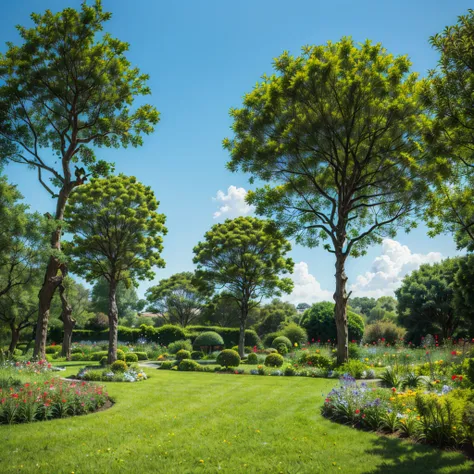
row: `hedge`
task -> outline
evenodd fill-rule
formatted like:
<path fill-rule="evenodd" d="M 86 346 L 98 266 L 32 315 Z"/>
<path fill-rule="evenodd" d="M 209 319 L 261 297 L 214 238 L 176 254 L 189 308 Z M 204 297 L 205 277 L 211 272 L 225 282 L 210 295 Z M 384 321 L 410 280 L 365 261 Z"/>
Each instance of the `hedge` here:
<path fill-rule="evenodd" d="M 236 345 L 238 345 L 240 331 L 239 328 L 231 328 L 215 326 L 188 326 L 186 329 L 188 338 L 189 338 L 194 342 L 195 337 L 193 337 L 196 333 L 196 336 L 203 332 L 213 331 L 219 334 L 223 339 L 225 348 L 231 348 Z M 247 329 L 245 332 L 245 345 L 252 347 L 261 345 L 260 339 L 254 330 Z"/>

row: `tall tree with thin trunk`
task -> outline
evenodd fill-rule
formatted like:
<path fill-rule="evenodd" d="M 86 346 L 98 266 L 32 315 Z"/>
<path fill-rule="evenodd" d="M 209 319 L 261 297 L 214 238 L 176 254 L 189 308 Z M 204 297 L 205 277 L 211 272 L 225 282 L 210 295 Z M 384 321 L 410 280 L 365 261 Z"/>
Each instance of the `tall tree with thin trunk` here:
<path fill-rule="evenodd" d="M 291 249 L 290 243 L 286 240 L 273 222 L 261 220 L 253 217 L 240 217 L 214 226 L 205 235 L 205 239 L 194 248 L 195 255 L 194 260 L 198 269 L 196 273 L 197 278 L 202 280 L 204 285 L 208 285 L 218 292 L 223 292 L 226 298 L 233 298 L 240 308 L 239 354 L 244 357 L 245 331 L 249 312 L 260 304 L 262 299 L 291 292 L 293 285 L 291 278 L 280 278 L 281 274 L 292 273 L 294 265 L 292 259 L 284 257 Z"/>
<path fill-rule="evenodd" d="M 114 362 L 117 357 L 117 329 L 118 325 L 117 286 L 122 281 L 129 286 L 138 280 L 151 279 L 154 275 L 152 267 L 164 267 L 164 261 L 160 256 L 162 249 L 162 234 L 166 233 L 164 214 L 157 214 L 158 203 L 151 188 L 137 182 L 136 178 L 121 175 L 105 179 L 96 179 L 76 189 L 70 198 L 65 214 L 68 229 L 73 235 L 72 242 L 64 242 L 64 252 L 72 258 L 71 270 L 91 281 L 102 277 L 106 279 L 109 285 L 109 340 L 108 363 Z"/>
<path fill-rule="evenodd" d="M 348 257 L 362 255 L 369 244 L 379 243 L 384 236 L 394 236 L 398 225 L 408 229 L 416 225 L 411 216 L 423 194 L 427 179 L 421 180 L 422 150 L 420 145 L 421 123 L 426 119 L 417 97 L 418 86 L 417 75 L 409 72 L 410 62 L 406 56 L 393 57 L 379 44 L 365 43 L 358 45 L 350 38 L 343 38 L 340 42 L 303 48 L 301 56 L 293 57 L 287 51 L 274 61 L 275 75 L 264 77 L 244 99 L 242 109 L 231 109 L 234 137 L 225 139 L 224 146 L 231 153 L 230 170 L 248 172 L 255 179 L 268 184 L 247 195 L 248 202 L 255 205 L 258 215 L 273 216 L 287 236 L 294 236 L 296 242 L 311 247 L 323 243 L 325 249 L 335 255 L 335 316 L 337 328 L 337 359 L 340 364 L 348 359 L 347 303 L 348 299 L 346 265 Z"/>
<path fill-rule="evenodd" d="M 103 26 L 111 17 L 110 13 L 103 11 L 100 0 L 91 6 L 83 3 L 79 12 L 69 7 L 54 15 L 49 9 L 43 14 L 32 14 L 33 28 L 17 27 L 23 42 L 18 46 L 8 43 L 6 53 L 0 55 L 0 160 L 23 164 L 37 172 L 39 182 L 56 201 L 56 209 L 52 218 L 56 224 L 51 236 L 52 252 L 39 295 L 39 313 L 34 356 L 44 357 L 51 300 L 67 272 L 65 263 L 61 256 L 61 237 L 65 206 L 73 190 L 84 183 L 88 177 L 107 176 L 113 165 L 97 158 L 94 149 L 103 147 L 138 146 L 142 144 L 142 135 L 152 132 L 160 116 L 153 106 L 145 104 L 133 109 L 134 97 L 150 94 L 147 84 L 148 76 L 143 74 L 126 59 L 128 44 L 103 33 Z M 65 303 L 64 318 L 70 314 Z"/>

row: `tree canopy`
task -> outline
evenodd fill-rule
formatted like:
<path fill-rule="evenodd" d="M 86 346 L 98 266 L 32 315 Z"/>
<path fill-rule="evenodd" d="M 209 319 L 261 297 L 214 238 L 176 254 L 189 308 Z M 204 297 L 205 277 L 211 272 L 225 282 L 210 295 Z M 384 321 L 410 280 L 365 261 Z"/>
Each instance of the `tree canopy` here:
<path fill-rule="evenodd" d="M 293 271 L 293 259 L 285 257 L 291 248 L 290 243 L 286 240 L 273 222 L 262 220 L 252 217 L 239 217 L 213 226 L 205 235 L 203 240 L 194 249 L 194 261 L 197 265 L 196 276 L 218 292 L 223 292 L 229 297 L 234 299 L 240 310 L 240 325 L 239 352 L 242 358 L 244 354 L 244 345 L 245 331 L 248 315 L 251 310 L 259 305 L 262 299 L 290 292 L 293 286 L 292 280 L 281 276 Z"/>
<path fill-rule="evenodd" d="M 420 176 L 424 164 L 421 142 L 421 131 L 427 119 L 417 97 L 419 86 L 416 74 L 410 72 L 411 63 L 406 56 L 395 57 L 378 44 L 368 41 L 357 45 L 350 37 L 340 41 L 320 46 L 304 46 L 300 56 L 293 56 L 286 52 L 274 60 L 275 73 L 270 76 L 264 75 L 251 92 L 245 95 L 242 107 L 231 109 L 233 137 L 224 139 L 224 146 L 231 154 L 229 170 L 249 172 L 252 179 L 267 184 L 248 194 L 248 203 L 255 205 L 258 215 L 273 216 L 282 227 L 285 234 L 294 236 L 297 243 L 312 247 L 321 243 L 336 257 L 335 315 L 338 329 L 338 362 L 344 362 L 348 358 L 346 309 L 347 299 L 345 265 L 347 257 L 363 255 L 370 244 L 379 243 L 384 236 L 394 236 L 398 226 L 408 230 L 417 225 L 412 213 L 418 210 L 417 203 L 426 194 L 429 175 Z"/>

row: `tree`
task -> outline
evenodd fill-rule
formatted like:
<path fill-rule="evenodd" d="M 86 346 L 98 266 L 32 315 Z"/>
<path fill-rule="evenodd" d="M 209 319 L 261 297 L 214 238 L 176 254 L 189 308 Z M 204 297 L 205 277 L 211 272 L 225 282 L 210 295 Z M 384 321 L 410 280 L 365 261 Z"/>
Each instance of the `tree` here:
<path fill-rule="evenodd" d="M 93 317 L 89 298 L 90 290 L 77 282 L 69 276 L 66 276 L 59 286 L 59 290 L 54 296 L 51 304 L 50 313 L 63 323 L 64 329 L 62 348 L 61 355 L 69 361 L 71 356 L 72 332 L 76 325 L 84 326 L 87 320 Z M 63 313 L 67 310 L 68 314 Z"/>
<path fill-rule="evenodd" d="M 297 311 L 299 312 L 303 312 L 311 307 L 309 304 L 302 302 L 304 303 L 299 303 L 296 307 Z"/>
<path fill-rule="evenodd" d="M 139 299 L 135 286 L 131 285 L 127 287 L 126 281 L 122 281 L 117 284 L 116 298 L 118 314 L 119 318 L 132 323 L 135 321 L 138 311 L 142 309 L 142 304 Z M 91 307 L 94 312 L 99 312 L 107 314 L 109 309 L 109 286 L 108 281 L 104 278 L 99 278 L 92 287 L 91 294 Z"/>
<path fill-rule="evenodd" d="M 472 100 L 474 93 L 474 10 L 469 10 L 467 14 L 459 17 L 456 25 L 446 27 L 442 32 L 430 38 L 431 45 L 440 53 L 440 59 L 436 68 L 432 70 L 424 85 L 422 98 L 435 118 L 426 131 L 425 138 L 434 161 L 441 161 L 446 171 L 439 176 L 436 187 L 430 195 L 431 205 L 428 209 L 427 216 L 431 236 L 444 232 L 454 234 L 459 248 L 474 250 L 474 160 L 473 156 L 474 138 L 472 132 L 474 125 L 474 108 Z"/>
<path fill-rule="evenodd" d="M 261 336 L 269 333 L 276 332 L 281 329 L 285 323 L 293 322 L 297 315 L 296 307 L 292 304 L 275 298 L 271 303 L 265 305 L 261 307 L 259 321 L 256 326 L 257 333 Z"/>
<path fill-rule="evenodd" d="M 133 109 L 134 97 L 151 93 L 146 84 L 148 77 L 130 64 L 125 55 L 129 45 L 102 32 L 104 23 L 111 19 L 111 14 L 103 11 L 100 0 L 96 0 L 95 5 L 89 6 L 83 1 L 80 12 L 69 7 L 54 15 L 49 9 L 43 14 L 32 14 L 33 28 L 17 27 L 23 42 L 18 46 L 8 43 L 7 53 L 0 55 L 0 159 L 22 164 L 37 171 L 39 183 L 57 201 L 53 221 L 56 225 L 51 235 L 52 253 L 46 271 L 43 285 L 39 293 L 39 314 L 34 355 L 44 357 L 51 299 L 68 271 L 61 254 L 62 223 L 66 204 L 72 192 L 90 177 L 107 176 L 113 167 L 110 163 L 97 159 L 94 149 L 103 147 L 138 146 L 142 144 L 142 134 L 152 132 L 160 116 L 155 108 L 146 104 Z M 70 308 L 64 307 L 64 317 L 68 316 Z"/>
<path fill-rule="evenodd" d="M 471 254 L 459 259 L 459 269 L 455 276 L 454 295 L 454 307 L 457 314 L 461 314 L 465 322 L 464 325 L 469 336 L 474 338 L 474 288 L 473 284 L 474 280 L 474 255 Z"/>
<path fill-rule="evenodd" d="M 370 324 L 376 321 L 382 321 L 382 320 L 395 322 L 397 315 L 397 300 L 390 296 L 383 296 L 376 300 L 376 304 L 370 311 L 367 320 Z"/>
<path fill-rule="evenodd" d="M 194 261 L 197 265 L 196 276 L 217 291 L 222 291 L 229 297 L 233 298 L 239 307 L 240 311 L 239 356 L 244 357 L 245 331 L 249 312 L 258 306 L 263 298 L 268 298 L 274 295 L 280 296 L 283 292 L 287 293 L 291 292 L 293 285 L 291 278 L 281 278 L 279 274 L 286 274 L 293 271 L 293 260 L 284 256 L 290 251 L 291 246 L 272 222 L 250 217 L 239 217 L 232 220 L 228 219 L 223 223 L 214 225 L 205 235 L 204 241 L 198 243 L 194 250 Z"/>
<path fill-rule="evenodd" d="M 21 332 L 28 328 L 33 328 L 36 323 L 37 317 L 37 293 L 41 282 L 40 275 L 37 273 L 25 283 L 20 286 L 16 285 L 11 290 L 0 297 L 0 324 L 8 327 L 11 334 L 11 338 L 8 351 L 12 355 L 20 339 Z"/>
<path fill-rule="evenodd" d="M 121 175 L 105 179 L 93 179 L 90 183 L 77 188 L 70 198 L 65 214 L 65 219 L 73 236 L 72 241 L 65 244 L 64 251 L 73 258 L 72 270 L 90 281 L 103 277 L 109 283 L 109 341 L 108 362 L 113 363 L 117 357 L 117 329 L 118 323 L 117 286 L 122 280 L 128 287 L 138 280 L 151 279 L 154 275 L 152 267 L 164 267 L 164 261 L 160 255 L 162 248 L 162 234 L 166 233 L 165 216 L 157 213 L 158 203 L 151 188 L 137 182 L 136 178 Z"/>
<path fill-rule="evenodd" d="M 192 272 L 181 272 L 173 275 L 169 278 L 161 280 L 158 285 L 149 288 L 146 293 L 147 299 L 151 306 L 149 310 L 153 312 L 161 313 L 171 324 L 178 324 L 183 327 L 187 326 L 198 319 L 207 301 L 207 296 L 205 291 L 196 284 L 195 277 Z"/>
<path fill-rule="evenodd" d="M 16 288 L 27 285 L 36 274 L 39 266 L 45 257 L 45 250 L 46 244 L 43 235 L 47 227 L 43 218 L 38 213 L 29 213 L 27 205 L 21 202 L 23 197 L 14 185 L 9 184 L 6 177 L 0 175 L 0 297 Z"/>
<path fill-rule="evenodd" d="M 375 298 L 365 297 L 351 297 L 348 301 L 349 306 L 354 309 L 354 311 L 364 316 L 368 317 L 372 309 L 376 306 L 377 302 Z"/>
<path fill-rule="evenodd" d="M 247 195 L 247 202 L 256 206 L 256 214 L 275 217 L 286 236 L 294 236 L 297 243 L 312 247 L 322 242 L 326 250 L 334 254 L 336 271 L 335 316 L 338 333 L 337 359 L 340 364 L 348 359 L 347 304 L 349 296 L 346 289 L 346 262 L 349 256 L 359 257 L 371 243 L 379 243 L 384 236 L 394 236 L 398 227 L 409 229 L 417 224 L 411 217 L 427 185 L 428 176 L 418 177 L 423 162 L 420 141 L 421 125 L 425 118 L 417 97 L 417 75 L 409 72 L 411 63 L 406 56 L 393 57 L 379 44 L 374 45 L 369 41 L 357 46 L 351 38 L 343 38 L 340 42 L 319 46 L 305 46 L 300 57 L 294 57 L 285 52 L 274 61 L 275 75 L 266 76 L 245 96 L 242 109 L 231 109 L 233 139 L 224 139 L 224 146 L 231 153 L 230 170 L 249 172 L 252 180 L 257 179 L 268 184 Z"/>
<path fill-rule="evenodd" d="M 406 276 L 403 280 L 402 285 L 396 292 L 398 303 L 400 324 L 408 330 L 407 339 L 419 341 L 425 334 L 439 334 L 443 340 L 451 337 L 459 330 L 463 329 L 466 325 L 464 314 L 456 310 L 454 303 L 454 298 L 456 290 L 455 278 L 460 268 L 460 258 L 450 258 L 439 263 L 422 265 L 419 269 Z"/>

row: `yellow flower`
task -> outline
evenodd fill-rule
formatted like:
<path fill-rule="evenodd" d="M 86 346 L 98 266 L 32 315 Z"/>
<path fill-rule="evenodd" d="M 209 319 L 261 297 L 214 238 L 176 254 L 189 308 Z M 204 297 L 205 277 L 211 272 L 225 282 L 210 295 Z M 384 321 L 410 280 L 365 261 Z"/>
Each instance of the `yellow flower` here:
<path fill-rule="evenodd" d="M 367 358 L 363 359 L 366 361 L 369 361 L 369 359 Z"/>
<path fill-rule="evenodd" d="M 294 344 L 294 347 L 298 347 L 298 343 L 296 341 Z"/>
<path fill-rule="evenodd" d="M 199 459 L 199 463 L 204 463 L 204 460 L 201 459 L 200 461 Z"/>

